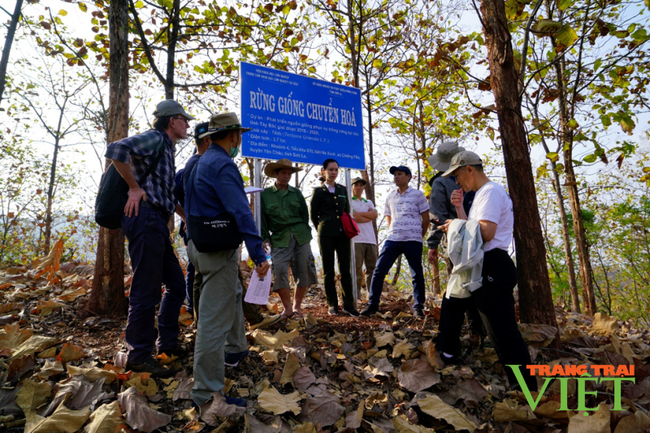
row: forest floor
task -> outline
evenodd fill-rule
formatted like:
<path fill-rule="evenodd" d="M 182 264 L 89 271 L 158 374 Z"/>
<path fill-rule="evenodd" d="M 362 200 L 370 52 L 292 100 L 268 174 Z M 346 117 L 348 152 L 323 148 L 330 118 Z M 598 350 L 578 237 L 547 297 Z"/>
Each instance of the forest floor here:
<path fill-rule="evenodd" d="M 0 270 L 0 426 L 0 431 L 53 432 L 177 431 L 200 432 L 393 432 L 466 431 L 493 432 L 650 432 L 650 332 L 598 313 L 595 319 L 556 308 L 561 338 L 561 351 L 548 348 L 556 332 L 548 326 L 519 324 L 535 365 L 585 365 L 594 376 L 594 365 L 626 366 L 634 380 L 619 381 L 591 379 L 552 380 L 533 408 L 523 393 L 510 390 L 504 371 L 489 341 L 481 343 L 463 330 L 461 365 L 444 366 L 434 347 L 438 329 L 439 299 L 428 293 L 426 318 L 422 321 L 411 316 L 410 295 L 386 288 L 380 314 L 373 317 L 328 316 L 322 287 L 311 287 L 303 305 L 304 317 L 247 333 L 251 352 L 236 368 L 226 368 L 226 394 L 247 399 L 247 408 L 226 405 L 218 396 L 197 413 L 190 401 L 193 356 L 163 360 L 179 370 L 173 379 L 152 379 L 149 375 L 124 371 L 124 321 L 88 316 L 84 309 L 93 271 L 92 265 L 59 264 L 55 253 L 29 266 Z M 180 319 L 182 340 L 192 349 L 196 330 L 184 308 Z M 279 312 L 279 300 L 273 296 L 265 315 Z M 579 404 L 594 411 L 578 411 Z M 545 381 L 539 376 L 540 390 Z"/>

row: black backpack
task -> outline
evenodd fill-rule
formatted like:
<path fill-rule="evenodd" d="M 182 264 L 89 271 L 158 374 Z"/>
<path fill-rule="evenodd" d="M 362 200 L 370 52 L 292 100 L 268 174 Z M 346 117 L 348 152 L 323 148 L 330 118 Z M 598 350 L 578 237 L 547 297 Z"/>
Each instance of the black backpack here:
<path fill-rule="evenodd" d="M 129 186 L 119 173 L 112 163 L 102 176 L 99 186 L 99 190 L 95 202 L 95 221 L 102 227 L 110 229 L 116 229 L 121 228 L 121 221 L 124 214 L 124 210 L 128 197 Z M 156 168 L 164 152 L 164 147 L 159 152 L 153 163 L 146 172 L 143 180 L 147 178 Z"/>

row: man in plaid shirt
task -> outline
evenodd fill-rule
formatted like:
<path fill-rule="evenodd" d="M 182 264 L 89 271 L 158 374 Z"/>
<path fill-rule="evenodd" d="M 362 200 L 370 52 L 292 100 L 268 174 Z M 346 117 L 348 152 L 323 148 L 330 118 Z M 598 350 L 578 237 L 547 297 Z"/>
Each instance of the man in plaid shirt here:
<path fill-rule="evenodd" d="M 122 228 L 129 242 L 128 247 L 134 273 L 130 290 L 129 309 L 125 337 L 128 349 L 127 369 L 138 372 L 149 372 L 153 376 L 168 377 L 176 372 L 162 365 L 151 357 L 155 342 L 159 353 L 165 353 L 169 356 L 185 354 L 186 349 L 178 344 L 178 318 L 185 294 L 184 276 L 171 244 L 167 223 L 176 208 L 173 193 L 175 166 L 174 158 L 176 141 L 187 137 L 188 122 L 193 118 L 175 100 L 165 100 L 156 106 L 154 129 L 110 144 L 104 157 L 112 160 L 114 166 L 129 186 L 128 198 L 122 220 Z M 158 333 L 155 328 L 155 311 L 157 303 L 161 303 L 158 314 Z M 155 164 L 155 168 L 149 176 L 145 176 L 149 167 Z M 166 288 L 161 300 L 161 287 L 163 283 Z M 179 214 L 184 215 L 180 207 Z"/>

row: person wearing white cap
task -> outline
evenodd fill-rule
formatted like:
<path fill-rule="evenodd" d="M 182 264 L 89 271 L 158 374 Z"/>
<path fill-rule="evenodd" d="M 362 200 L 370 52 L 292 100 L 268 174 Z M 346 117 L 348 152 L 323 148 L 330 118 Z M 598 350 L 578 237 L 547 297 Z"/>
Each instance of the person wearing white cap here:
<path fill-rule="evenodd" d="M 451 160 L 457 153 L 465 151 L 464 147 L 459 146 L 457 141 L 445 141 L 439 145 L 437 151 L 429 157 L 428 161 L 430 166 L 439 172 L 430 180 L 431 192 L 429 200 L 431 218 L 433 222 L 433 229 L 427 238 L 428 254 L 428 260 L 434 266 L 438 267 L 438 252 L 439 246 L 442 251 L 448 276 L 454 267 L 447 254 L 447 235 L 438 229 L 439 222 L 443 224 L 449 219 L 458 218 L 456 208 L 451 202 L 451 196 L 453 192 L 460 189 L 453 174 L 445 178 L 442 174 L 449 169 Z M 486 336 L 481 318 L 474 304 L 470 304 L 466 313 L 467 319 L 473 333 L 479 339 Z M 475 195 L 475 191 L 469 191 L 463 197 L 463 209 L 468 214 Z M 443 297 L 443 309 L 446 304 L 455 301 Z"/>
<path fill-rule="evenodd" d="M 439 333 L 437 347 L 444 359 L 452 359 L 458 356 L 459 348 L 458 338 L 463 321 L 463 313 L 467 308 L 467 304 L 474 302 L 480 312 L 500 361 L 506 370 L 511 388 L 516 389 L 519 385 L 511 369 L 506 365 L 531 365 L 530 354 L 517 326 L 513 293 L 517 280 L 517 273 L 515 265 L 507 252 L 512 241 L 514 220 L 513 216 L 512 201 L 503 187 L 489 179 L 483 171 L 482 160 L 475 152 L 463 151 L 453 156 L 449 169 L 442 176 L 447 177 L 453 175 L 462 189 L 454 191 L 451 199 L 460 218 L 478 221 L 483 242 L 484 256 L 482 271 L 482 285 L 472 291 L 470 297 L 457 299 L 453 305 L 458 309 L 450 308 L 451 304 L 441 309 Z M 477 191 L 468 216 L 462 207 L 463 191 Z M 522 372 L 530 391 L 537 391 L 536 380 L 525 367 Z M 446 232 L 453 221 L 449 220 L 440 228 Z"/>
<path fill-rule="evenodd" d="M 171 243 L 167 223 L 176 208 L 173 193 L 175 166 L 175 141 L 186 138 L 189 121 L 193 119 L 177 101 L 165 100 L 158 104 L 154 113 L 154 129 L 112 143 L 108 146 L 105 157 L 110 160 L 129 187 L 128 197 L 121 223 L 124 233 L 127 238 L 130 258 L 134 270 L 129 299 L 129 310 L 125 334 L 128 351 L 126 368 L 138 372 L 149 372 L 152 376 L 167 377 L 175 373 L 174 369 L 167 368 L 151 357 L 155 342 L 159 353 L 170 355 L 185 355 L 186 349 L 178 343 L 179 326 L 178 318 L 185 295 L 185 286 L 183 273 Z M 158 332 L 156 332 L 156 306 L 161 303 L 157 317 Z M 163 283 L 166 288 L 161 301 L 161 287 Z"/>

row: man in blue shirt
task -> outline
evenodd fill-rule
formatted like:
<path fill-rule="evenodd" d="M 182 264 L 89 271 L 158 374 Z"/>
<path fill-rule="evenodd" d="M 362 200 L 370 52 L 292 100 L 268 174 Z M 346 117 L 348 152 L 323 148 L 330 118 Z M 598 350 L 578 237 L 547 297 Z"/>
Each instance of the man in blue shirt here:
<path fill-rule="evenodd" d="M 209 124 L 207 121 L 196 125 L 194 135 L 196 147 L 196 151 L 186 164 L 185 168 L 178 171 L 175 176 L 174 183 L 174 195 L 181 207 L 184 207 L 185 196 L 184 187 L 185 171 L 190 172 L 198 159 L 208 148 L 210 144 L 210 138 L 206 136 Z M 187 313 L 194 315 L 194 292 L 195 270 L 193 264 L 189 260 L 186 270 L 186 298 L 188 302 Z M 182 237 L 186 246 L 188 241 L 185 222 L 181 221 L 179 228 L 179 233 Z M 184 212 L 180 217 L 185 218 Z"/>
<path fill-rule="evenodd" d="M 196 337 L 193 374 L 195 383 L 190 395 L 194 403 L 199 406 L 210 400 L 214 392 L 221 392 L 225 384 L 225 362 L 232 366 L 248 354 L 242 305 L 243 289 L 238 278 L 238 248 L 203 253 L 197 248 L 190 223 L 189 232 L 188 255 L 203 278 L 199 306 L 199 319 Z M 243 180 L 233 159 L 238 154 L 243 132 L 250 130 L 242 127 L 235 113 L 224 113 L 211 116 L 209 130 L 212 143 L 207 151 L 198 160 L 185 185 L 187 218 L 196 217 L 209 218 L 226 215 L 236 222 L 237 229 L 246 244 L 250 256 L 257 266 L 257 275 L 266 276 L 270 267 L 265 254 L 243 186 Z M 245 400 L 226 396 L 226 403 L 245 406 Z"/>
<path fill-rule="evenodd" d="M 154 129 L 110 144 L 104 157 L 112 160 L 114 166 L 129 186 L 128 199 L 122 220 L 122 228 L 127 238 L 133 272 L 125 337 L 128 348 L 127 369 L 138 372 L 150 372 L 153 376 L 166 377 L 174 375 L 174 370 L 163 366 L 151 357 L 155 342 L 159 353 L 170 355 L 184 355 L 184 348 L 178 344 L 178 319 L 185 292 L 183 273 L 170 241 L 170 235 L 167 223 L 176 207 L 173 195 L 175 166 L 174 159 L 176 140 L 186 138 L 190 120 L 194 119 L 175 100 L 165 100 L 156 106 Z M 158 315 L 158 333 L 155 328 L 155 307 L 161 303 Z M 155 168 L 150 175 L 146 176 L 148 169 L 155 164 Z M 161 287 L 163 283 L 166 288 L 161 302 Z"/>

